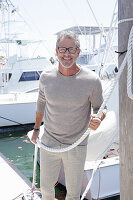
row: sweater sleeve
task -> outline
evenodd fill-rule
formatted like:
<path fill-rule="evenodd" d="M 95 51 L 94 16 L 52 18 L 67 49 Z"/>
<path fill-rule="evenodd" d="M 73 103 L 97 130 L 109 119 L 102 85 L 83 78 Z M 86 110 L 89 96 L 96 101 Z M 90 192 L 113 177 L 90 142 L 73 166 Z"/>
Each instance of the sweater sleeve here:
<path fill-rule="evenodd" d="M 41 74 L 39 82 L 39 90 L 37 102 L 36 108 L 36 112 L 40 113 L 44 113 L 45 106 L 46 102 L 44 91 L 44 74 Z"/>
<path fill-rule="evenodd" d="M 99 78 L 97 78 L 94 85 L 91 97 L 90 98 L 91 104 L 93 109 L 93 113 L 96 114 L 98 111 L 100 107 L 103 102 L 102 87 L 102 86 L 101 82 Z"/>

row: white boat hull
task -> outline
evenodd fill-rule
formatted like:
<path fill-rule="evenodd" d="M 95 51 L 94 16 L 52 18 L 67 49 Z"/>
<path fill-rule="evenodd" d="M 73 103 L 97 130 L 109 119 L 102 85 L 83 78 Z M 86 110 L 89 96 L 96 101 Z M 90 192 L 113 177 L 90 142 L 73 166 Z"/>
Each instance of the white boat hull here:
<path fill-rule="evenodd" d="M 17 125 L 27 124 L 34 123 L 35 121 L 35 107 L 36 103 L 34 102 L 30 103 L 24 103 L 14 104 L 4 105 L 0 105 L 0 114 L 1 112 L 0 121 L 0 127 L 3 127 Z"/>
<path fill-rule="evenodd" d="M 30 124 L 35 122 L 36 105 L 37 93 L 32 93 L 30 94 L 20 94 L 16 97 L 11 99 L 11 97 L 14 97 L 14 95 L 0 95 L 1 99 L 0 108 L 0 125 L 1 129 L 3 127 L 19 125 L 26 124 Z"/>
<path fill-rule="evenodd" d="M 85 198 L 89 200 L 96 199 L 100 199 L 109 197 L 119 195 L 120 191 L 120 187 L 119 170 L 119 158 L 117 157 L 112 157 L 114 158 L 110 158 L 101 160 L 101 162 L 100 166 L 97 170 L 95 174 L 91 185 L 89 190 L 86 195 Z M 81 192 L 81 196 L 82 196 L 85 190 L 88 183 L 91 178 L 92 173 L 96 163 L 93 161 L 89 161 L 91 162 L 86 162 L 85 166 L 83 179 Z M 63 177 L 60 181 L 60 178 L 64 172 L 63 167 L 62 167 L 60 171 L 59 179 L 61 184 L 65 186 L 65 177 Z"/>
<path fill-rule="evenodd" d="M 115 196 L 119 194 L 120 193 L 120 189 L 119 172 L 119 158 L 117 157 L 112 157 L 114 158 L 103 159 L 101 164 L 99 168 L 97 170 L 94 177 L 89 191 L 86 196 L 87 199 L 90 199 L 90 195 L 92 199 L 100 199 L 112 196 Z M 87 171 L 87 168 L 84 173 L 83 183 L 82 188 L 81 194 L 83 194 L 87 184 L 91 177 L 93 168 L 89 170 L 90 166 Z M 88 164 L 91 166 L 94 162 L 89 162 Z"/>

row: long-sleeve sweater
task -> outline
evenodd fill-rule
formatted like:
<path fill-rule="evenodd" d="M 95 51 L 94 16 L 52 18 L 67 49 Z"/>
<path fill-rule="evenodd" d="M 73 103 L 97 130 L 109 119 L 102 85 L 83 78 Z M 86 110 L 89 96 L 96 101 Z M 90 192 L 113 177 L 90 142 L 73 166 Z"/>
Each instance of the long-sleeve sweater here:
<path fill-rule="evenodd" d="M 71 144 L 81 137 L 88 127 L 91 112 L 91 108 L 93 109 L 93 113 L 97 113 L 103 101 L 101 80 L 100 80 L 96 73 L 86 68 L 81 67 L 80 71 L 76 74 L 71 76 L 65 76 L 60 73 L 57 68 L 47 71 L 49 70 L 43 72 L 40 77 L 39 89 L 39 93 L 37 103 L 37 107 L 36 111 L 40 113 L 44 113 L 44 125 L 45 129 L 44 134 L 48 134 L 48 137 L 51 137 L 64 144 Z M 85 146 L 87 143 L 87 138 L 80 144 Z"/>

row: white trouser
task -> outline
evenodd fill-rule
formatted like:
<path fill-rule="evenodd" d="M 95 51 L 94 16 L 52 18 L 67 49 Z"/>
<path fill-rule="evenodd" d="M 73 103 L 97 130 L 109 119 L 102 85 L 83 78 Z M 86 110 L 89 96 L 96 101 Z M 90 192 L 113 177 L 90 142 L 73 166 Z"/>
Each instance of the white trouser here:
<path fill-rule="evenodd" d="M 67 190 L 66 200 L 80 200 L 80 195 L 82 183 L 83 174 L 84 170 L 84 166 L 86 155 L 87 146 L 77 146 L 77 147 L 69 151 L 61 153 L 53 153 L 46 151 L 45 150 L 41 148 L 40 151 L 40 183 L 42 195 L 42 200 L 54 200 L 55 196 L 54 186 L 58 179 L 59 174 L 62 163 L 64 167 L 65 177 L 66 188 Z M 42 142 L 46 145 L 50 147 L 57 148 L 62 148 L 68 146 L 66 145 L 61 144 L 54 139 L 50 140 L 44 136 L 42 140 Z"/>

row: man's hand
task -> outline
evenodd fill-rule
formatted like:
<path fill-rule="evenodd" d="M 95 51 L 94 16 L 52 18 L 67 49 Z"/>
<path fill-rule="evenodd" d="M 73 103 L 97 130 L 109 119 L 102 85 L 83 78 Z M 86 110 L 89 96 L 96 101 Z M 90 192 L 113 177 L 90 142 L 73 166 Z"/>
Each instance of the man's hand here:
<path fill-rule="evenodd" d="M 37 144 L 36 140 L 37 140 L 38 137 L 39 139 L 39 130 L 33 130 L 33 135 L 32 133 L 31 141 L 35 144 Z"/>
<path fill-rule="evenodd" d="M 92 114 L 94 115 L 91 115 L 91 118 L 89 124 L 89 128 L 93 130 L 96 130 L 99 126 L 101 123 L 101 119 L 97 117 L 96 118 L 96 114 Z"/>

